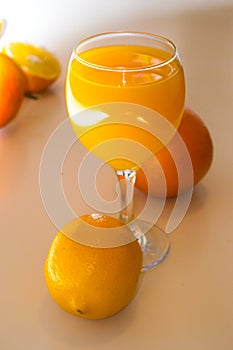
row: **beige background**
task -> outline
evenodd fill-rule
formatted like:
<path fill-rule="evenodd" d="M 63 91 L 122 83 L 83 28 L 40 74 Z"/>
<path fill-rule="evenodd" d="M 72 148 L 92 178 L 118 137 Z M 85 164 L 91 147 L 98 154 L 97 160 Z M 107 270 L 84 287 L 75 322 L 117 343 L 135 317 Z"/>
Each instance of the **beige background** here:
<path fill-rule="evenodd" d="M 0 15 L 8 20 L 6 39 L 26 41 L 45 46 L 56 54 L 62 65 L 62 74 L 54 87 L 36 101 L 26 98 L 16 120 L 0 131 L 0 220 L 1 224 L 0 281 L 0 350 L 11 350 L 132 349 L 191 350 L 231 350 L 233 345 L 233 251 L 232 224 L 233 188 L 232 133 L 233 129 L 232 108 L 233 74 L 232 64 L 233 60 L 232 40 L 233 36 L 233 9 L 231 1 L 143 1 L 123 0 L 103 1 L 77 0 L 55 1 L 3 0 L 0 9 Z M 60 310 L 51 299 L 46 288 L 43 275 L 43 264 L 51 241 L 57 231 L 57 222 L 47 214 L 42 202 L 39 184 L 39 174 L 42 152 L 52 133 L 66 118 L 64 95 L 65 70 L 72 47 L 83 37 L 99 32 L 123 29 L 150 31 L 170 37 L 177 44 L 185 68 L 187 87 L 187 104 L 202 116 L 212 135 L 215 151 L 213 164 L 208 174 L 196 188 L 188 211 L 181 223 L 169 236 L 171 243 L 171 251 L 166 261 L 154 270 L 144 274 L 136 297 L 126 309 L 112 318 L 95 322 L 76 318 Z M 77 186 L 77 168 L 86 152 L 76 143 L 67 156 L 63 170 L 63 186 L 66 197 L 73 211 L 77 214 L 91 211 L 83 200 Z M 97 178 L 98 189 L 104 198 L 111 200 L 114 196 L 115 177 L 107 166 Z M 140 210 L 147 197 L 136 190 L 136 209 Z M 169 201 L 159 223 L 164 226 L 173 203 Z M 58 217 L 63 221 L 67 218 L 59 213 Z"/>

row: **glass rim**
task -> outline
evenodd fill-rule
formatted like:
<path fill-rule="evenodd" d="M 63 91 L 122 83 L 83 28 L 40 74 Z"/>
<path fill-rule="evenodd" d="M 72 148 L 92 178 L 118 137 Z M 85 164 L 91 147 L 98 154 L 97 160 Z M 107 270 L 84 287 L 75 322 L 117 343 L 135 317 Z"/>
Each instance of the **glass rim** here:
<path fill-rule="evenodd" d="M 160 68 L 165 66 L 169 64 L 178 57 L 177 47 L 172 41 L 164 36 L 146 32 L 130 31 L 113 31 L 109 32 L 105 32 L 89 36 L 79 42 L 73 50 L 73 55 L 71 56 L 76 58 L 79 62 L 88 67 L 100 70 L 115 72 L 124 72 L 122 73 L 131 72 L 138 72 L 151 70 Z M 83 44 L 88 43 L 86 42 L 94 40 L 97 38 L 112 36 L 118 35 L 125 36 L 135 35 L 143 37 L 147 37 L 152 39 L 156 39 L 168 44 L 173 50 L 173 53 L 171 53 L 171 56 L 160 63 L 154 64 L 150 64 L 140 67 L 134 67 L 130 68 L 122 67 L 110 67 L 93 63 L 80 57 L 79 53 L 77 53 L 77 49 Z"/>

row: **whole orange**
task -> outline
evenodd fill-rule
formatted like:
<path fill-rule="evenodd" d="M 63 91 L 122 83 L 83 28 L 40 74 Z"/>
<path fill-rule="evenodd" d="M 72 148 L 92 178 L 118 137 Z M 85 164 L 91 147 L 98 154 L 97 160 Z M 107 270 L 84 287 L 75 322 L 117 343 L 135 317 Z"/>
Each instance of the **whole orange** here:
<path fill-rule="evenodd" d="M 188 151 L 191 159 L 193 170 L 193 181 L 191 184 L 189 179 L 179 184 L 178 179 L 178 175 L 176 166 L 172 156 L 166 147 L 161 150 L 155 157 L 158 162 L 156 162 L 152 159 L 145 162 L 138 172 L 136 182 L 136 187 L 145 192 L 158 197 L 164 197 L 164 177 L 166 182 L 167 197 L 177 196 L 179 188 L 179 193 L 183 193 L 198 183 L 205 175 L 208 171 L 212 162 L 213 156 L 213 144 L 210 133 L 208 129 L 200 117 L 195 112 L 188 108 L 185 108 L 182 120 L 180 125 L 178 131 L 183 140 Z M 182 156 L 176 149 L 175 159 L 180 159 L 182 162 Z M 170 143 L 174 143 L 175 141 L 171 139 Z"/>
<path fill-rule="evenodd" d="M 26 82 L 24 74 L 20 68 L 17 64 L 13 62 L 14 61 L 4 54 L 0 53 L 0 127 L 4 126 L 13 119 L 16 115 L 20 107 L 24 97 L 25 87 Z"/>

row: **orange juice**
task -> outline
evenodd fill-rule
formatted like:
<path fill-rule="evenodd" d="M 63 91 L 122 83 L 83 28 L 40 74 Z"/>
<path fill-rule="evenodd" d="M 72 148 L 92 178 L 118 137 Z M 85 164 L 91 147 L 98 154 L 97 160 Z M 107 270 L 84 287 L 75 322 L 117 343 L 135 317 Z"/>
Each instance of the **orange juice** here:
<path fill-rule="evenodd" d="M 69 64 L 66 89 L 67 108 L 71 123 L 77 136 L 86 148 L 108 163 L 117 170 L 137 168 L 151 153 L 155 154 L 165 145 L 159 138 L 159 131 L 157 130 L 158 118 L 153 118 L 153 114 L 169 121 L 174 127 L 173 135 L 178 126 L 182 116 L 185 97 L 184 74 L 178 58 L 167 52 L 160 49 L 143 46 L 125 45 L 116 45 L 93 48 L 73 56 Z M 78 113 L 81 109 L 88 109 L 84 112 Z M 170 132 L 166 142 L 172 137 Z"/>

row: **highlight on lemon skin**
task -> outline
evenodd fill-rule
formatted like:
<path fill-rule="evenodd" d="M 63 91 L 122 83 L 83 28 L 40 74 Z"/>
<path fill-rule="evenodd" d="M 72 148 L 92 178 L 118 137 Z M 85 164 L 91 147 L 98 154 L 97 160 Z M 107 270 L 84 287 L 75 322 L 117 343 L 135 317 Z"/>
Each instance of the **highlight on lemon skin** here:
<path fill-rule="evenodd" d="M 52 84 L 57 80 L 60 74 L 61 70 L 60 64 L 56 57 L 49 51 L 41 47 L 26 43 L 18 42 L 10 42 L 3 47 L 3 52 L 16 62 L 20 67 L 23 71 L 26 77 L 26 92 L 31 93 L 40 92 L 45 90 Z"/>
<path fill-rule="evenodd" d="M 93 319 L 102 319 L 113 315 L 117 313 L 127 306 L 134 297 L 136 293 L 142 266 L 142 251 L 136 239 L 125 245 L 108 248 L 95 247 L 84 245 L 71 239 L 61 230 L 55 237 L 50 247 L 46 260 L 44 268 L 45 278 L 46 283 L 51 296 L 58 305 L 65 311 L 82 318 Z M 82 222 L 97 228 L 103 228 L 111 233 L 111 228 L 119 227 L 123 225 L 119 220 L 105 215 L 93 214 L 87 214 L 76 219 L 71 223 L 75 225 L 78 223 L 79 230 L 82 230 Z"/>

